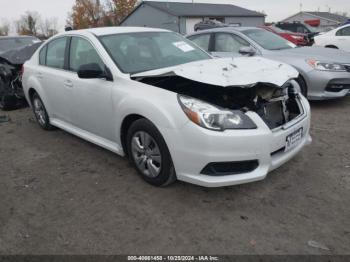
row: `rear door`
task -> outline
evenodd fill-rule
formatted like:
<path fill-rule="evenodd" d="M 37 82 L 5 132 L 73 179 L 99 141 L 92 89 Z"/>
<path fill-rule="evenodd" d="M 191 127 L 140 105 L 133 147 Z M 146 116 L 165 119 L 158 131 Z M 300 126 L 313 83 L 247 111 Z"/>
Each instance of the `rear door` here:
<path fill-rule="evenodd" d="M 350 52 L 350 26 L 337 30 L 335 37 L 335 46 L 336 46 L 340 49 Z"/>
<path fill-rule="evenodd" d="M 70 90 L 65 80 L 69 72 L 65 70 L 65 63 L 66 61 L 65 56 L 68 46 L 68 37 L 61 37 L 51 41 L 41 50 L 40 55 L 39 67 L 36 74 L 43 88 L 45 94 L 41 94 L 48 111 L 51 119 L 57 119 L 71 123 L 71 105 L 69 101 L 71 93 Z"/>
<path fill-rule="evenodd" d="M 70 83 L 72 91 L 71 95 L 72 106 L 72 119 L 75 126 L 83 130 L 105 139 L 114 140 L 116 132 L 114 124 L 115 122 L 115 117 L 112 100 L 112 90 L 114 83 L 105 79 L 83 79 L 79 78 L 77 72 L 82 65 L 92 64 L 93 63 L 98 64 L 101 69 L 105 69 L 105 64 L 101 58 L 101 57 L 93 45 L 88 39 L 80 37 L 71 37 L 70 48 L 68 57 L 68 70 L 71 72 L 66 76 L 65 81 Z"/>

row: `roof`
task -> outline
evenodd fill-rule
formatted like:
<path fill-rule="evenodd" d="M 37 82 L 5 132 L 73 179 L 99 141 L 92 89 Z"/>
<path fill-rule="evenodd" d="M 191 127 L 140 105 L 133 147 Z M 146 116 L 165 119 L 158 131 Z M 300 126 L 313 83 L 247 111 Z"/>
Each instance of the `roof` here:
<path fill-rule="evenodd" d="M 204 16 L 213 17 L 265 17 L 266 15 L 261 13 L 242 8 L 234 5 L 228 4 L 212 4 L 204 3 L 176 2 L 150 1 L 143 1 L 125 18 L 123 19 L 122 23 L 130 16 L 140 7 L 144 5 L 147 5 L 175 16 L 186 17 L 200 17 Z"/>
<path fill-rule="evenodd" d="M 344 23 L 349 20 L 349 18 L 345 16 L 340 15 L 328 12 L 304 12 L 324 19 L 335 21 L 340 23 Z"/>
<path fill-rule="evenodd" d="M 238 27 L 234 26 L 232 27 L 228 26 L 230 27 L 222 27 L 210 29 L 205 30 L 201 30 L 190 34 L 188 35 L 186 35 L 186 37 L 203 34 L 203 33 L 216 32 L 243 32 L 247 30 L 257 29 L 258 30 L 263 30 L 264 32 L 264 29 L 256 27 Z"/>
<path fill-rule="evenodd" d="M 129 33 L 148 32 L 170 32 L 167 30 L 154 28 L 138 27 L 119 26 L 116 26 L 112 27 L 108 27 L 92 28 L 77 30 L 68 31 L 60 34 L 58 35 L 66 35 L 78 33 L 77 34 L 91 33 L 98 36 L 108 35 L 115 34 Z"/>

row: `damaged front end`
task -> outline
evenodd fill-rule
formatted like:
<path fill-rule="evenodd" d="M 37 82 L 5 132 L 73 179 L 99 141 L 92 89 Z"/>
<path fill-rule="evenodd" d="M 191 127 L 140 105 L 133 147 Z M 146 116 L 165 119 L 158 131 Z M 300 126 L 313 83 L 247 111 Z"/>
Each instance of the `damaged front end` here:
<path fill-rule="evenodd" d="M 297 78 L 299 74 L 295 69 L 288 65 L 259 57 L 241 58 L 214 59 L 190 63 L 171 68 L 166 68 L 135 74 L 130 77 L 135 80 L 153 86 L 168 90 L 179 94 L 179 102 L 187 116 L 194 122 L 206 128 L 217 130 L 234 129 L 251 129 L 255 127 L 245 113 L 252 111 L 258 114 L 271 130 L 285 125 L 304 113 L 300 100 L 300 87 L 293 79 Z"/>
<path fill-rule="evenodd" d="M 231 129 L 252 129 L 256 127 L 244 113 L 251 111 L 257 113 L 270 129 L 275 129 L 288 123 L 304 113 L 299 99 L 300 93 L 298 84 L 293 80 L 289 80 L 282 86 L 278 86 L 268 83 L 258 83 L 245 86 L 228 86 L 224 88 L 219 86 L 198 82 L 178 76 L 154 76 L 150 77 L 142 77 L 134 79 L 140 82 L 168 90 L 179 94 L 179 101 L 188 117 L 195 123 L 200 124 L 200 121 L 204 122 L 203 126 L 212 129 L 220 130 Z M 210 113 L 203 114 L 202 121 L 191 109 L 195 103 L 199 104 L 201 100 L 207 105 L 196 105 L 199 109 Z M 238 123 L 237 114 L 242 121 L 242 123 Z M 219 114 L 214 112 L 225 112 L 228 114 Z M 230 128 L 230 123 L 236 123 L 232 128 Z M 230 116 L 229 112 L 236 112 Z M 204 123 L 210 123 L 209 127 Z M 213 105 L 211 109 L 209 105 Z M 219 124 L 220 120 L 223 123 Z"/>

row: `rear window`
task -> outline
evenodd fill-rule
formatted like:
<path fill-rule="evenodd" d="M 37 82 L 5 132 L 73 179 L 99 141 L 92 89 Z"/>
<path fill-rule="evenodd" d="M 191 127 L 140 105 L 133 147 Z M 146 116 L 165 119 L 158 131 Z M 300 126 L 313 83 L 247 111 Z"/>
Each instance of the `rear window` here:
<path fill-rule="evenodd" d="M 47 46 L 46 46 L 40 51 L 39 58 L 39 64 L 42 65 L 46 65 L 46 58 Z"/>
<path fill-rule="evenodd" d="M 64 67 L 65 52 L 67 40 L 67 37 L 63 37 L 58 39 L 54 40 L 47 45 L 46 60 L 46 65 L 49 67 L 57 68 L 59 69 L 63 69 Z"/>

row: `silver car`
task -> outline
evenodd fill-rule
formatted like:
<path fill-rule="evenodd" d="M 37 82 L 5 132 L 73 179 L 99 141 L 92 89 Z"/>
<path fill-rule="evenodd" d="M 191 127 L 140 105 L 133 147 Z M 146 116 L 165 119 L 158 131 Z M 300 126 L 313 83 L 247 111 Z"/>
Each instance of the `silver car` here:
<path fill-rule="evenodd" d="M 323 47 L 299 47 L 277 35 L 262 29 L 251 27 L 226 27 L 202 31 L 186 36 L 191 40 L 205 50 L 210 52 L 213 56 L 220 57 L 237 56 L 241 55 L 252 56 L 261 56 L 286 63 L 292 65 L 299 71 L 300 75 L 298 81 L 304 95 L 311 100 L 320 100 L 338 98 L 343 97 L 350 94 L 350 54 L 339 50 L 322 48 Z"/>

